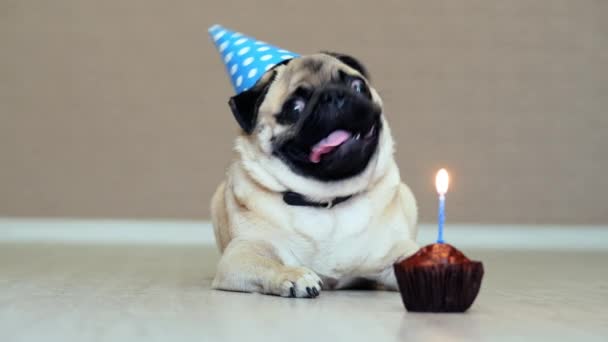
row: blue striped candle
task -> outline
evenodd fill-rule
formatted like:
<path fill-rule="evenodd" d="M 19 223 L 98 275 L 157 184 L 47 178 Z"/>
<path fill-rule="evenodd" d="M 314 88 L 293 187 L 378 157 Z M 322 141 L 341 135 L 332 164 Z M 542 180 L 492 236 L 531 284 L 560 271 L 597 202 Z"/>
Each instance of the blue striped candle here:
<path fill-rule="evenodd" d="M 438 224 L 438 234 L 437 243 L 444 243 L 443 234 L 445 218 L 445 195 L 439 195 L 439 203 Z"/>
<path fill-rule="evenodd" d="M 438 234 L 437 243 L 444 243 L 443 233 L 445 220 L 445 195 L 448 189 L 449 181 L 449 175 L 445 169 L 440 169 L 436 176 L 436 188 L 439 195 L 439 201 L 438 224 Z"/>

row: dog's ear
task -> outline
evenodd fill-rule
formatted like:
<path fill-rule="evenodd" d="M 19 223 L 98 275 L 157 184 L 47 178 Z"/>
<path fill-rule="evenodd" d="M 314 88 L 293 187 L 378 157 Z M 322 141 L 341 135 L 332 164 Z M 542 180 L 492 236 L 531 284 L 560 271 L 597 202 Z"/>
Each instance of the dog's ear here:
<path fill-rule="evenodd" d="M 258 112 L 259 108 L 262 103 L 271 84 L 275 77 L 276 72 L 272 71 L 271 76 L 264 77 L 253 87 L 230 98 L 228 103 L 234 116 L 238 123 L 245 133 L 250 134 L 252 133 L 256 125 Z"/>
<path fill-rule="evenodd" d="M 229 105 L 234 116 L 241 128 L 248 134 L 252 134 L 257 118 L 257 111 L 256 104 L 260 96 L 260 92 L 254 88 L 243 92 L 230 98 Z"/>
<path fill-rule="evenodd" d="M 367 79 L 369 79 L 369 75 L 366 68 L 365 67 L 360 61 L 353 57 L 349 55 L 333 52 L 323 51 L 322 53 L 336 58 L 342 62 L 343 63 L 356 70 Z"/>

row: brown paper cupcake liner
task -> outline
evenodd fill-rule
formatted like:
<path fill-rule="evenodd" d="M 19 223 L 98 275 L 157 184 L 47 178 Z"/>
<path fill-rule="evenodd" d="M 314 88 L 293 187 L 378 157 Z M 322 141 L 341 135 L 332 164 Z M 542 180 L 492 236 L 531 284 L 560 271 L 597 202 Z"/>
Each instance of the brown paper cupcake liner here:
<path fill-rule="evenodd" d="M 426 266 L 418 266 L 403 268 L 398 264 L 394 264 L 394 269 L 404 305 L 408 311 L 417 312 L 464 312 L 472 305 L 479 291 L 484 271 L 482 262 L 472 261 L 468 263 Z"/>

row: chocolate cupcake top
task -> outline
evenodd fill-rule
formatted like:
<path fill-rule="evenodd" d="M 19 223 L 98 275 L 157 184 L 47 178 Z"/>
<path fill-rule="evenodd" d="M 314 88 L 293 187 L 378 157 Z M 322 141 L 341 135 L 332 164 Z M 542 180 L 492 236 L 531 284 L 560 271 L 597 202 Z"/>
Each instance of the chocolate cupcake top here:
<path fill-rule="evenodd" d="M 404 260 L 400 263 L 402 267 L 421 267 L 437 265 L 460 264 L 469 263 L 470 261 L 461 251 L 449 244 L 441 243 L 436 243 L 425 246 L 418 251 L 418 252 Z"/>

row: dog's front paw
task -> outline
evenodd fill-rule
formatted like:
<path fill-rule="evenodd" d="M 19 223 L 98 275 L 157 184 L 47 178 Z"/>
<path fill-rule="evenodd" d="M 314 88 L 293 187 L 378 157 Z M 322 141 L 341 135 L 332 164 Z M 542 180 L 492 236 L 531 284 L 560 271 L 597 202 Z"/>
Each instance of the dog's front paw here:
<path fill-rule="evenodd" d="M 274 280 L 273 292 L 283 297 L 312 298 L 319 296 L 323 284 L 320 278 L 312 271 L 306 268 L 300 267 L 286 267 L 279 272 Z"/>

